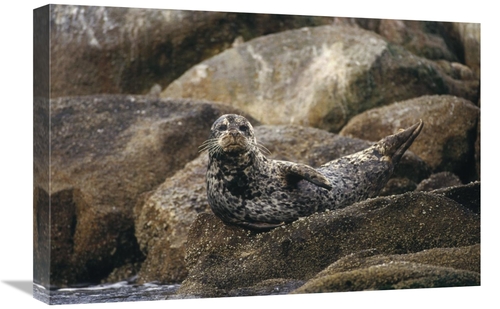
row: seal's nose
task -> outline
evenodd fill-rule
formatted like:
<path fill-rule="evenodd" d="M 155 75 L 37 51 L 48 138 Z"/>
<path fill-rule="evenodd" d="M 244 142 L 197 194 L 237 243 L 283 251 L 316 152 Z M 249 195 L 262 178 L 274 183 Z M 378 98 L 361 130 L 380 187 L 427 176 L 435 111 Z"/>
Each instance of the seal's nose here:
<path fill-rule="evenodd" d="M 239 135 L 239 134 L 238 130 L 232 129 L 229 131 L 229 134 L 233 137 L 235 137 Z"/>

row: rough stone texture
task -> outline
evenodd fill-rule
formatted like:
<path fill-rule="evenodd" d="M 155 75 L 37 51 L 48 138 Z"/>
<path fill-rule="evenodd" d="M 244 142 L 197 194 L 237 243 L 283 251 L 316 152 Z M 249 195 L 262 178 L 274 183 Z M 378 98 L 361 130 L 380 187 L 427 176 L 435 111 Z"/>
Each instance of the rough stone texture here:
<path fill-rule="evenodd" d="M 50 158 L 50 147 L 49 134 L 50 130 L 49 109 L 49 99 L 43 99 L 43 92 L 34 88 L 34 95 L 38 94 L 33 101 L 33 281 L 46 287 L 50 286 L 50 223 L 49 219 L 50 213 L 50 199 L 46 191 L 40 189 L 39 187 L 48 188 L 50 176 L 49 162 Z M 45 89 L 46 94 L 48 94 L 48 89 Z M 33 79 L 37 79 L 35 75 Z"/>
<path fill-rule="evenodd" d="M 479 81 L 474 79 L 463 80 L 446 74 L 441 65 L 429 60 L 416 56 L 399 46 L 388 42 L 372 32 L 356 27 L 341 25 L 328 25 L 287 31 L 258 38 L 227 50 L 195 66 L 169 85 L 162 93 L 162 97 L 186 97 L 207 99 L 232 105 L 241 108 L 265 124 L 298 124 L 322 128 L 337 133 L 347 121 L 357 114 L 371 108 L 410 98 L 428 94 L 451 94 L 477 101 Z"/>
<path fill-rule="evenodd" d="M 264 280 L 275 278 L 284 278 L 300 280 L 308 280 L 332 263 L 347 255 L 369 249 L 376 248 L 379 253 L 385 255 L 413 253 L 432 248 L 460 247 L 478 244 L 480 239 L 480 221 L 479 216 L 451 199 L 432 194 L 419 192 L 415 193 L 411 192 L 401 195 L 376 198 L 357 203 L 338 211 L 319 213 L 266 233 L 257 234 L 234 227 L 226 226 L 212 214 L 200 214 L 190 228 L 186 249 L 186 262 L 190 273 L 177 293 L 210 297 L 227 295 L 231 290 L 255 285 Z M 476 283 L 477 275 L 462 274 L 467 280 L 448 280 L 446 284 Z M 408 277 L 419 278 L 422 272 L 414 272 L 409 274 L 403 269 L 402 280 L 408 281 Z M 423 282 L 420 287 L 437 285 L 436 281 Z M 431 267 L 427 276 L 438 270 Z"/>
<path fill-rule="evenodd" d="M 262 281 L 253 286 L 249 287 L 240 288 L 234 289 L 229 292 L 227 296 L 231 297 L 240 296 L 248 296 L 271 295 L 285 295 L 289 294 L 304 284 L 304 280 L 284 279 L 281 278 L 277 279 L 271 279 Z"/>
<path fill-rule="evenodd" d="M 133 207 L 140 194 L 151 190 L 198 155 L 198 145 L 206 138 L 206 134 L 214 120 L 224 113 L 237 111 L 227 106 L 186 100 L 163 100 L 137 96 L 106 95 L 102 96 L 68 97 L 51 100 L 51 126 L 50 187 L 36 187 L 37 196 L 49 195 L 50 201 L 51 284 L 62 285 L 85 281 L 96 282 L 104 278 L 114 269 L 128 263 L 136 263 L 144 259 L 134 235 Z M 34 201 L 42 203 L 45 199 L 41 198 Z M 36 205 L 35 209 L 44 210 Z"/>
<path fill-rule="evenodd" d="M 431 191 L 434 194 L 443 196 L 452 199 L 473 211 L 474 212 L 480 214 L 480 191 L 480 182 L 476 181 L 465 185 L 455 186 L 446 188 L 442 188 Z"/>
<path fill-rule="evenodd" d="M 307 293 L 395 289 L 428 287 L 473 286 L 480 285 L 480 245 L 474 245 L 465 247 L 453 248 L 439 248 L 426 250 L 416 253 L 397 255 L 387 255 L 359 256 L 355 254 L 342 258 L 325 269 L 292 293 L 294 294 Z"/>
<path fill-rule="evenodd" d="M 481 140 L 481 120 L 479 116 L 477 128 L 477 133 L 476 140 L 474 146 L 475 151 L 474 156 L 475 162 L 475 166 L 478 179 L 479 181 L 481 178 L 481 160 L 480 156 L 481 152 L 480 150 Z"/>
<path fill-rule="evenodd" d="M 339 134 L 345 136 L 353 137 L 373 141 L 378 140 L 382 137 L 393 133 L 414 123 L 420 119 L 424 120 L 424 127 L 419 136 L 409 149 L 427 163 L 431 168 L 433 172 L 449 171 L 457 175 L 464 183 L 477 179 L 474 155 L 474 145 L 477 135 L 477 126 L 479 118 L 479 108 L 466 99 L 446 95 L 436 96 L 425 96 L 392 104 L 387 106 L 371 109 L 352 118 Z"/>
<path fill-rule="evenodd" d="M 145 94 L 152 89 L 164 87 L 195 64 L 232 46 L 233 42 L 247 40 L 262 35 L 283 30 L 324 24 L 332 22 L 334 18 L 305 16 L 189 11 L 89 6 L 51 5 L 51 97 L 82 95 L 90 95 L 102 93 Z"/>
<path fill-rule="evenodd" d="M 144 201 L 140 200 L 135 207 L 135 222 L 136 234 L 141 250 L 146 256 L 139 273 L 139 282 L 157 281 L 166 283 L 180 282 L 188 275 L 184 261 L 185 253 L 185 244 L 189 228 L 198 213 L 210 211 L 207 200 L 206 191 L 205 175 L 208 163 L 208 156 L 204 153 L 186 165 L 184 169 L 180 170 L 173 176 L 169 178 L 154 191 L 143 197 Z M 255 127 L 255 134 L 258 140 L 272 153 L 267 157 L 275 159 L 285 160 L 317 166 L 332 160 L 370 147 L 370 143 L 362 140 L 344 137 L 318 129 L 298 126 L 283 126 L 264 125 Z M 395 175 L 412 183 L 419 182 L 428 176 L 429 169 L 421 159 L 408 152 L 401 158 L 401 164 L 396 168 Z M 389 187 L 384 190 L 389 194 L 395 194 L 401 190 Z"/>
<path fill-rule="evenodd" d="M 406 49 L 417 55 L 428 59 L 437 60 L 446 60 L 450 62 L 457 62 L 461 60 L 462 50 L 459 39 L 453 30 L 454 24 L 446 22 L 422 21 L 401 20 L 389 19 L 356 19 L 357 24 L 366 29 L 373 31 L 382 36 L 390 42 L 402 46 Z"/>
<path fill-rule="evenodd" d="M 455 174 L 448 172 L 439 172 L 441 173 L 432 174 L 429 178 L 422 181 L 418 185 L 415 189 L 417 191 L 431 191 L 437 189 L 456 186 L 462 185 L 461 181 Z"/>
<path fill-rule="evenodd" d="M 397 194 L 402 194 L 406 192 L 413 191 L 415 190 L 417 186 L 415 182 L 410 179 L 406 178 L 393 178 L 388 181 L 388 182 L 384 188 L 383 188 L 379 194 L 381 196 L 387 196 Z"/>
<path fill-rule="evenodd" d="M 143 201 L 139 201 L 134 209 L 136 236 L 142 252 L 146 257 L 138 274 L 140 283 L 156 281 L 164 283 L 181 282 L 187 275 L 184 259 L 185 255 L 185 243 L 190 225 L 195 219 L 198 213 L 210 211 L 206 195 L 205 175 L 209 158 L 205 155 L 202 155 L 190 162 L 181 170 L 161 184 L 157 189 L 145 196 Z"/>
<path fill-rule="evenodd" d="M 50 200 L 48 194 L 43 190 L 36 186 L 34 186 L 33 195 L 33 279 L 34 283 L 40 284 L 46 287 L 50 286 L 51 279 L 50 276 L 50 265 L 51 261 L 50 250 L 50 240 L 51 236 L 50 229 L 50 223 L 48 219 L 50 215 Z"/>
<path fill-rule="evenodd" d="M 464 63 L 473 70 L 476 77 L 480 78 L 480 50 L 481 34 L 481 24 L 477 23 L 453 23 L 454 30 L 458 32 L 459 38 L 461 43 L 463 47 L 464 57 Z"/>

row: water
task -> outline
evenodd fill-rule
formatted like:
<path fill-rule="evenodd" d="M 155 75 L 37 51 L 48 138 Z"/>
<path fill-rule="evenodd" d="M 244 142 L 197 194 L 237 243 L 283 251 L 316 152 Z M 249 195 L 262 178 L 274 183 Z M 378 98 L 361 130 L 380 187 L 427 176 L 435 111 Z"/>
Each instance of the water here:
<path fill-rule="evenodd" d="M 64 288 L 52 290 L 46 290 L 43 286 L 33 283 L 33 297 L 45 303 L 49 303 L 49 293 L 50 295 L 50 304 L 71 304 L 94 303 L 117 302 L 146 301 L 186 298 L 186 297 L 175 295 L 181 284 L 162 285 L 151 283 L 141 285 L 131 284 L 125 281 L 115 283 L 98 285 L 89 287 L 77 288 Z"/>
<path fill-rule="evenodd" d="M 146 301 L 195 298 L 197 298 L 191 295 L 184 295 L 176 294 L 181 284 L 164 285 L 152 283 L 148 283 L 140 285 L 132 283 L 129 280 L 115 283 L 104 284 L 86 287 L 52 289 L 48 290 L 42 286 L 35 283 L 33 285 L 33 297 L 45 303 L 49 303 L 49 293 L 50 295 L 50 304 L 73 304 L 96 303 L 119 302 Z M 304 284 L 304 281 L 296 280 L 291 280 L 287 282 L 276 282 L 269 285 L 258 288 L 241 288 L 230 291 L 227 296 L 231 297 L 261 295 L 285 295 Z"/>

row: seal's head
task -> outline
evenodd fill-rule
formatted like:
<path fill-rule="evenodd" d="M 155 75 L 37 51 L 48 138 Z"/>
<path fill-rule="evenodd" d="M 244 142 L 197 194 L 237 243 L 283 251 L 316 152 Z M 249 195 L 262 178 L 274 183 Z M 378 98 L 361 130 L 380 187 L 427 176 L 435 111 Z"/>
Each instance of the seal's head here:
<path fill-rule="evenodd" d="M 237 155 L 245 152 L 254 150 L 253 146 L 257 145 L 256 139 L 254 135 L 254 129 L 248 120 L 242 116 L 234 114 L 226 114 L 217 119 L 213 124 L 211 128 L 211 132 L 208 140 L 203 143 L 200 147 L 201 151 L 208 150 L 210 155 L 218 154 L 222 153 L 230 155 Z"/>

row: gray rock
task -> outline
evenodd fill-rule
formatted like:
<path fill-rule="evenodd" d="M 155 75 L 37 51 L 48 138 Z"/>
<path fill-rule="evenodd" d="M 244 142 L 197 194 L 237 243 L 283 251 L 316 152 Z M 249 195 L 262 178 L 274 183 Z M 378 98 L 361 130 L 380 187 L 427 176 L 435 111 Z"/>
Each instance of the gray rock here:
<path fill-rule="evenodd" d="M 453 23 L 453 27 L 458 33 L 459 39 L 463 47 L 464 59 L 464 63 L 473 70 L 475 76 L 480 78 L 480 59 L 481 51 L 480 53 L 481 31 L 481 23 Z"/>
<path fill-rule="evenodd" d="M 300 280 L 286 279 L 274 279 L 264 280 L 250 287 L 239 288 L 229 291 L 227 296 L 231 297 L 240 296 L 250 296 L 273 295 L 285 295 L 289 294 L 304 284 L 304 281 Z"/>
<path fill-rule="evenodd" d="M 350 254 L 375 248 L 379 253 L 388 255 L 413 253 L 432 248 L 471 246 L 480 242 L 480 220 L 478 215 L 450 199 L 429 193 L 410 193 L 401 195 L 376 198 L 357 203 L 338 211 L 319 213 L 266 233 L 257 234 L 234 227 L 226 226 L 212 214 L 200 214 L 191 227 L 186 246 L 186 262 L 189 274 L 177 293 L 210 297 L 227 295 L 231 290 L 253 286 L 264 280 L 275 278 L 285 278 L 299 280 L 308 280 L 332 263 Z M 401 278 L 418 277 L 421 273 L 428 277 L 436 270 L 415 269 L 412 274 L 405 275 Z M 468 278 L 466 282 L 476 282 L 477 274 L 467 274 L 463 278 Z M 446 284 L 459 285 L 465 281 L 446 281 Z M 437 283 L 430 281 L 429 286 Z"/>
<path fill-rule="evenodd" d="M 474 245 L 465 247 L 453 248 L 439 248 L 426 250 L 415 253 L 396 255 L 377 255 L 366 257 L 354 254 L 343 258 L 334 263 L 319 273 L 299 288 L 293 291 L 292 294 L 307 293 L 371 290 L 447 287 L 466 286 L 480 286 L 480 245 Z"/>
<path fill-rule="evenodd" d="M 459 39 L 455 33 L 452 23 L 427 21 L 397 20 L 393 19 L 356 19 L 357 24 L 382 36 L 390 42 L 402 46 L 416 55 L 429 59 L 436 60 L 446 60 L 450 62 L 458 62 L 460 58 L 461 45 Z"/>
<path fill-rule="evenodd" d="M 461 204 L 465 207 L 471 210 L 476 213 L 480 214 L 480 193 L 481 191 L 480 186 L 480 182 L 476 181 L 476 182 L 469 183 L 464 185 L 442 188 L 431 191 L 434 194 L 443 196 L 451 199 Z"/>
<path fill-rule="evenodd" d="M 422 181 L 418 185 L 415 189 L 417 191 L 431 191 L 433 190 L 447 187 L 458 186 L 462 185 L 462 183 L 458 177 L 454 174 L 449 172 L 439 172 L 441 173 L 432 174 L 429 178 Z"/>
<path fill-rule="evenodd" d="M 35 161 L 35 203 L 34 207 L 37 227 L 34 231 L 34 238 L 45 237 L 46 223 L 50 224 L 51 285 L 64 285 L 84 281 L 95 282 L 105 278 L 112 270 L 125 264 L 139 262 L 144 258 L 139 249 L 134 234 L 133 207 L 142 193 L 153 189 L 198 155 L 198 148 L 214 120 L 224 113 L 238 111 L 227 106 L 186 100 L 164 100 L 138 96 L 105 95 L 99 96 L 71 97 L 54 99 L 50 101 L 50 182 L 45 181 L 44 176 L 36 173 L 39 162 Z"/>
<path fill-rule="evenodd" d="M 421 119 L 424 121 L 424 127 L 418 137 L 409 149 L 427 163 L 433 172 L 449 171 L 459 176 L 463 183 L 477 179 L 474 158 L 474 145 L 477 135 L 476 131 L 479 118 L 479 108 L 466 99 L 445 95 L 426 96 L 399 102 L 386 106 L 369 110 L 352 118 L 339 134 L 345 136 L 375 141 L 386 135 L 395 133 L 399 129 L 404 128 Z"/>
<path fill-rule="evenodd" d="M 401 194 L 411 191 L 415 190 L 417 186 L 416 183 L 411 180 L 407 178 L 399 178 L 395 177 L 390 179 L 389 180 L 385 186 L 381 191 L 378 196 L 385 196 Z"/>
<path fill-rule="evenodd" d="M 288 29 L 325 24 L 331 22 L 334 18 L 303 16 L 191 11 L 88 6 L 51 5 L 51 93 L 52 97 L 109 93 L 132 94 L 145 94 L 159 86 L 164 87 L 195 64 L 228 48 L 238 39 L 247 40 L 261 35 Z"/>
<path fill-rule="evenodd" d="M 328 25 L 287 31 L 257 38 L 236 47 L 227 50 L 193 67 L 172 83 L 162 92 L 161 96 L 183 98 L 187 97 L 207 99 L 232 105 L 241 108 L 265 124 L 297 124 L 322 128 L 337 133 L 351 117 L 368 109 L 427 94 L 451 94 L 477 101 L 479 80 L 462 80 L 447 75 L 437 63 L 414 55 L 401 47 L 390 43 L 372 32 L 356 27 L 341 25 Z"/>
<path fill-rule="evenodd" d="M 195 219 L 198 213 L 210 211 L 206 195 L 205 175 L 209 158 L 205 155 L 201 155 L 171 177 L 167 178 L 157 189 L 144 196 L 142 201 L 138 202 L 134 210 L 135 216 L 135 235 L 142 251 L 146 257 L 138 274 L 140 283 L 156 281 L 164 283 L 181 282 L 187 275 L 184 258 L 185 254 L 185 244 L 190 225 Z"/>
<path fill-rule="evenodd" d="M 480 156 L 481 152 L 480 150 L 481 134 L 481 121 L 479 117 L 477 127 L 477 133 L 476 140 L 474 146 L 475 151 L 474 155 L 476 172 L 477 174 L 478 180 L 480 180 L 481 174 L 481 164 L 480 166 L 481 160 Z"/>

